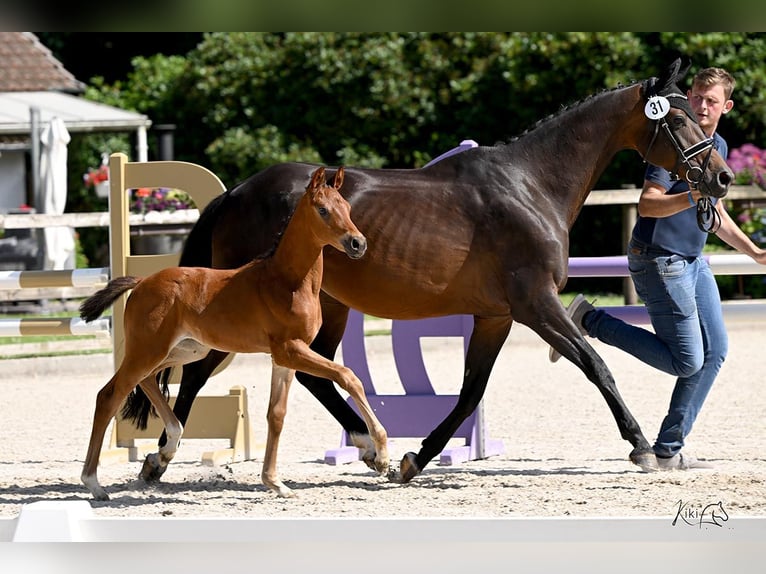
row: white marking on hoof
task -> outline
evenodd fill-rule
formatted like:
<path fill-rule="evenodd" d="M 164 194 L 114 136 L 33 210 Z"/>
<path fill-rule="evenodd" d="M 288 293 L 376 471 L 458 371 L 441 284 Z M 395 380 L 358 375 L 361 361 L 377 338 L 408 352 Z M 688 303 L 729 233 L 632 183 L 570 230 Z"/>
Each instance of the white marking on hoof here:
<path fill-rule="evenodd" d="M 277 494 L 280 498 L 292 498 L 296 497 L 296 493 L 291 489 L 284 484 L 281 480 L 277 479 L 273 480 L 262 476 L 262 481 L 265 486 Z"/>
<path fill-rule="evenodd" d="M 109 500 L 109 496 L 103 488 L 99 483 L 96 475 L 89 475 L 91 476 L 82 475 L 81 479 L 83 483 L 88 489 L 91 493 L 94 499 L 101 501 L 105 501 Z"/>

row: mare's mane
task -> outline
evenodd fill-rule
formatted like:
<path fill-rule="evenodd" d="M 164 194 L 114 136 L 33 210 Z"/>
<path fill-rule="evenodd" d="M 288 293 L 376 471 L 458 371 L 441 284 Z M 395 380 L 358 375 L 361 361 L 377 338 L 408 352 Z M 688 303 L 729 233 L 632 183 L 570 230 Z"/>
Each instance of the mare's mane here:
<path fill-rule="evenodd" d="M 581 99 L 571 103 L 563 105 L 555 112 L 539 120 L 520 134 L 512 137 L 505 142 L 499 142 L 495 145 L 506 145 L 518 141 L 522 138 L 550 123 L 556 120 L 565 114 L 587 104 L 612 92 L 626 88 L 634 85 L 638 82 L 633 82 L 627 85 L 621 84 L 611 88 L 606 88 L 586 96 Z"/>

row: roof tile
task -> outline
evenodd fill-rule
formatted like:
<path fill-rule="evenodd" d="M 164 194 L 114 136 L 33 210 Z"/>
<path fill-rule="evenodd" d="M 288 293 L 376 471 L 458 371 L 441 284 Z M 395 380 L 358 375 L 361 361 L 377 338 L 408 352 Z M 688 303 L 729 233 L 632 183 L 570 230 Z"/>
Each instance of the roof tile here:
<path fill-rule="evenodd" d="M 48 48 L 44 46 L 34 34 L 29 32 L 0 32 L 0 92 L 25 91 L 45 91 L 49 90 L 73 93 L 82 93 L 85 88 L 85 84 L 79 81 L 56 59 Z"/>

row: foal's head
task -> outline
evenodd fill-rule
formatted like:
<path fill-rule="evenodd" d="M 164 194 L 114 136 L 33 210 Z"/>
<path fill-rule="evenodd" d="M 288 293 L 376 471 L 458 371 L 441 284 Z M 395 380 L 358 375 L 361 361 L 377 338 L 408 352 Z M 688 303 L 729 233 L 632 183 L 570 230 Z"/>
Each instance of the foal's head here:
<path fill-rule="evenodd" d="M 312 220 L 314 231 L 320 239 L 339 250 L 344 252 L 353 259 L 361 258 L 366 251 L 367 241 L 352 221 L 350 215 L 350 204 L 340 195 L 339 190 L 344 180 L 344 167 L 339 167 L 336 172 L 331 186 L 327 184 L 325 178 L 325 167 L 320 167 L 313 173 L 309 184 L 306 190 L 306 199 L 312 207 Z"/>

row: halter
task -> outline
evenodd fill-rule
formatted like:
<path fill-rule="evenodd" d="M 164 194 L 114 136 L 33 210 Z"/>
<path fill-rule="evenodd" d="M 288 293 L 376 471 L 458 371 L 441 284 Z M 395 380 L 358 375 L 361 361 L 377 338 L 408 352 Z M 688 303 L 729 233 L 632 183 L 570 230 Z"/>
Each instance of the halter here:
<path fill-rule="evenodd" d="M 660 127 L 664 130 L 676 151 L 678 158 L 675 169 L 669 172 L 672 180 L 680 179 L 678 173 L 680 165 L 684 165 L 686 169 L 686 180 L 692 190 L 697 190 L 710 161 L 714 145 L 714 138 L 710 137 L 683 149 L 670 128 L 666 119 L 667 114 L 654 121 L 654 131 L 644 157 L 645 162 L 656 140 Z M 708 233 L 715 233 L 719 228 L 721 223 L 720 216 L 709 197 L 703 195 L 697 203 L 697 224 L 700 229 Z M 671 103 L 673 99 L 682 100 L 683 104 L 672 106 L 683 111 L 689 118 L 698 123 L 687 103 L 687 97 L 680 93 L 662 94 Z M 652 79 L 644 84 L 644 93 L 648 100 L 651 95 L 657 94 L 654 84 L 656 80 Z M 700 154 L 707 152 L 701 167 L 691 165 L 690 160 Z"/>

